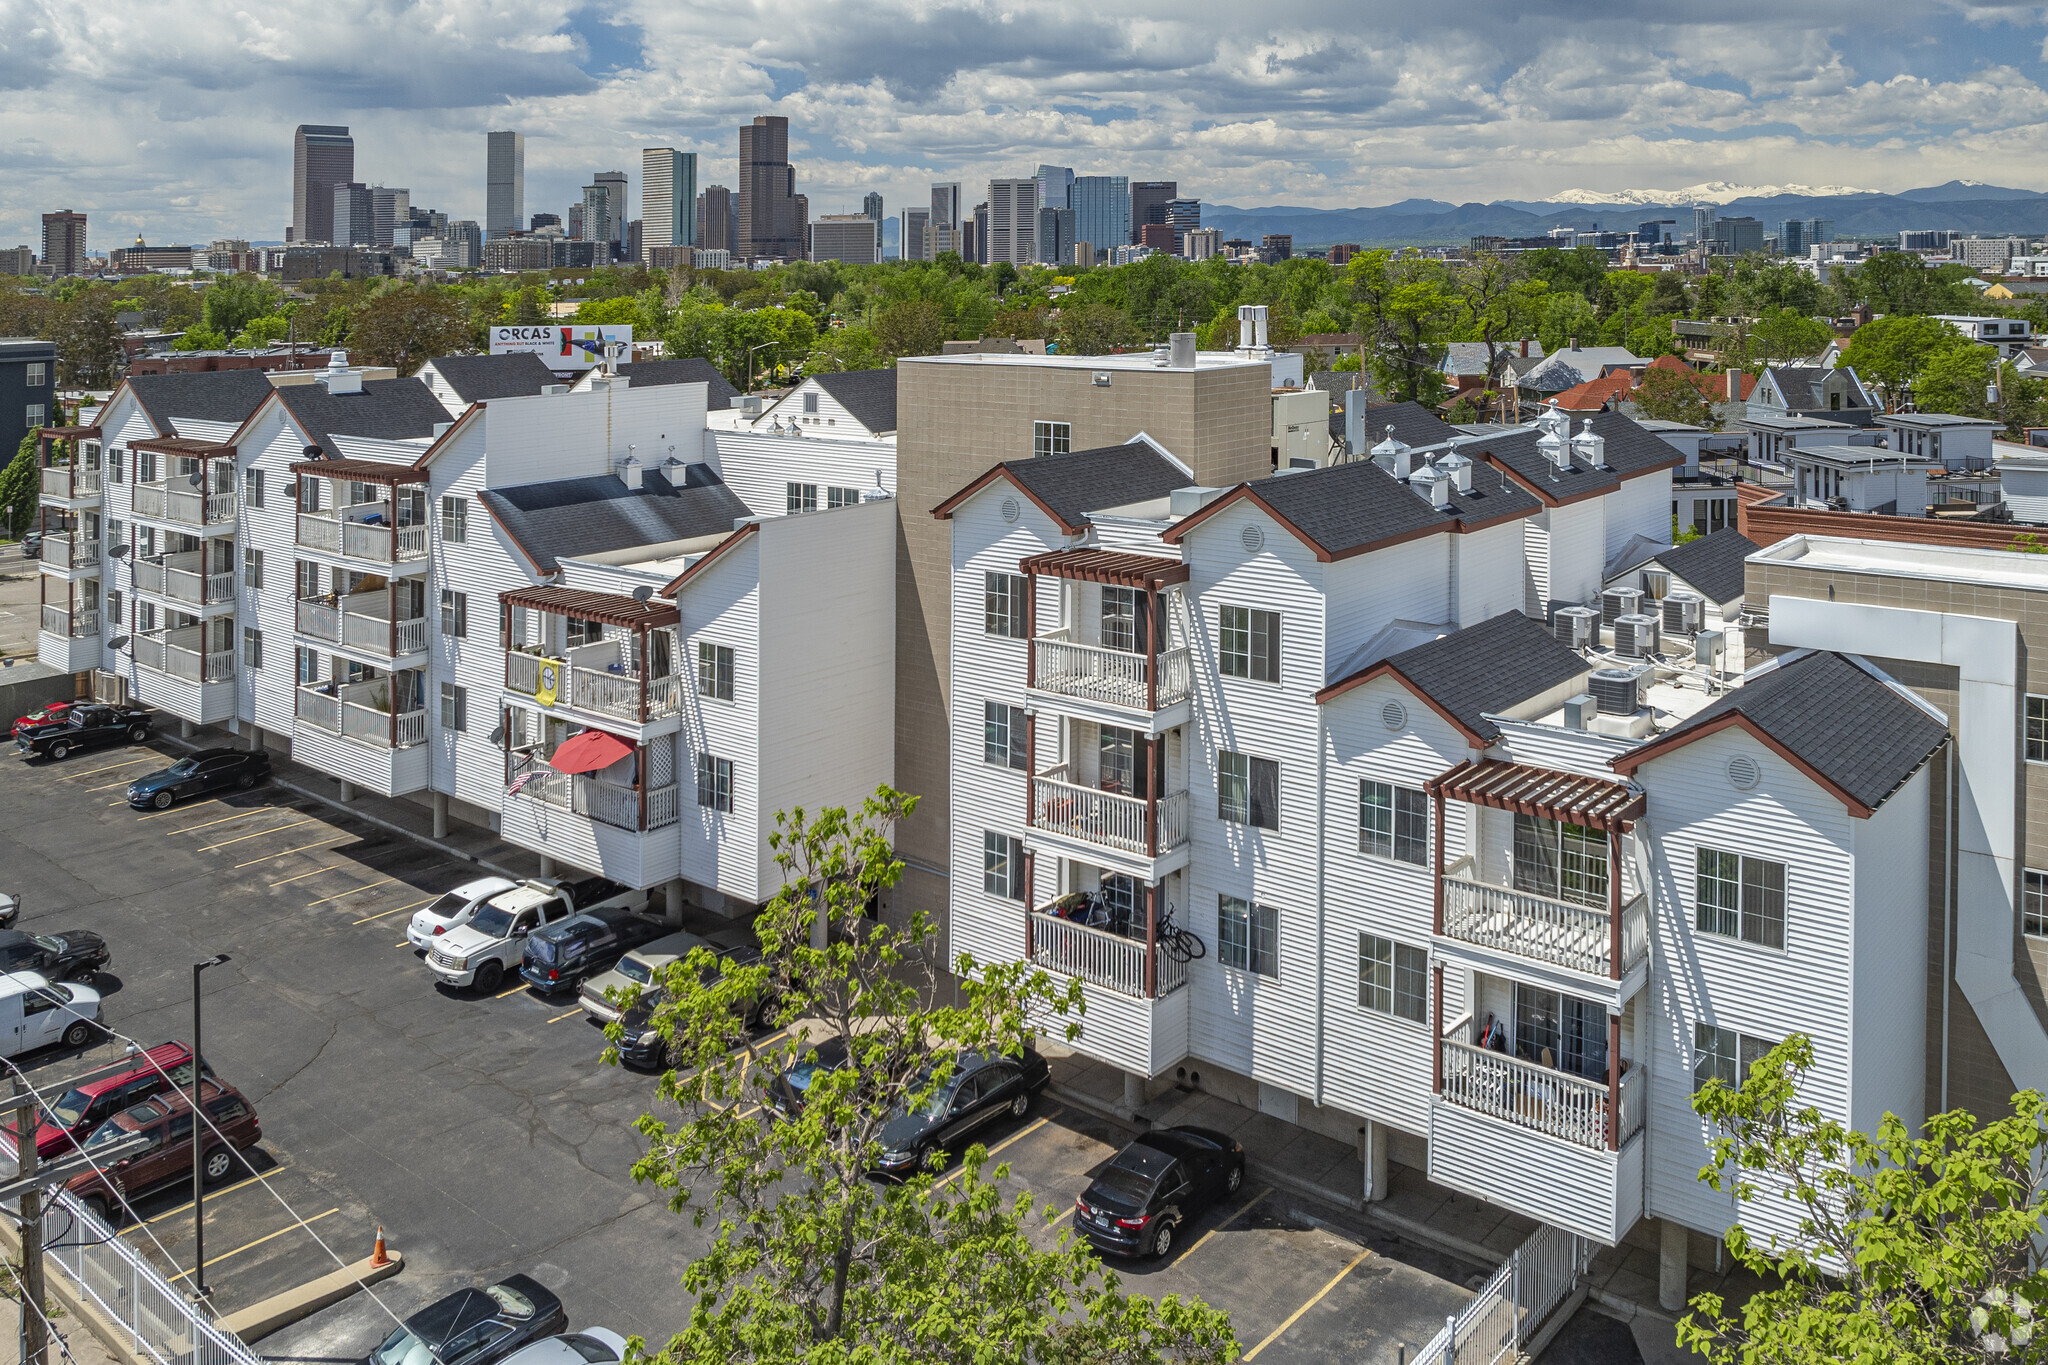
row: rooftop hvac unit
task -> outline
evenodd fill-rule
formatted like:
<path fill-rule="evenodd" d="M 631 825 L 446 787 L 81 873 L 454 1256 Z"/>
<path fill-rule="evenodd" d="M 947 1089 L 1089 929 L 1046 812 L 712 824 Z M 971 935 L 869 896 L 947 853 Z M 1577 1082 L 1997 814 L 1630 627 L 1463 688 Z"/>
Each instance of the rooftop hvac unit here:
<path fill-rule="evenodd" d="M 1665 597 L 1661 606 L 1662 630 L 1667 635 L 1694 635 L 1702 628 L 1704 600 L 1696 594 L 1680 591 Z"/>
<path fill-rule="evenodd" d="M 1576 650 L 1588 649 L 1596 645 L 1600 617 L 1598 612 L 1586 607 L 1571 606 L 1560 608 L 1556 611 L 1553 622 L 1554 637 L 1559 643 Z"/>
<path fill-rule="evenodd" d="M 1656 654 L 1659 642 L 1658 620 L 1653 616 L 1641 613 L 1630 613 L 1618 617 L 1614 623 L 1614 652 L 1625 658 L 1642 659 Z"/>
<path fill-rule="evenodd" d="M 1601 714 L 1627 716 L 1633 716 L 1638 708 L 1639 675 L 1634 670 L 1615 668 L 1595 669 L 1590 675 L 1588 687 Z"/>
<path fill-rule="evenodd" d="M 1603 625 L 1614 626 L 1621 616 L 1638 612 L 1643 595 L 1641 589 L 1629 587 L 1606 588 L 1601 597 Z"/>

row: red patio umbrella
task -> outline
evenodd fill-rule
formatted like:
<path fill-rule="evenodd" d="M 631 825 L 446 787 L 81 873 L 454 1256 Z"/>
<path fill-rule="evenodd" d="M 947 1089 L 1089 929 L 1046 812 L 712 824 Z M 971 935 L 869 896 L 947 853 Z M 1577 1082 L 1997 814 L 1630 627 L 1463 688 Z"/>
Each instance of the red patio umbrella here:
<path fill-rule="evenodd" d="M 590 730 L 571 737 L 558 746 L 550 760 L 550 766 L 565 774 L 589 773 L 608 767 L 632 753 L 632 746 L 604 731 Z"/>

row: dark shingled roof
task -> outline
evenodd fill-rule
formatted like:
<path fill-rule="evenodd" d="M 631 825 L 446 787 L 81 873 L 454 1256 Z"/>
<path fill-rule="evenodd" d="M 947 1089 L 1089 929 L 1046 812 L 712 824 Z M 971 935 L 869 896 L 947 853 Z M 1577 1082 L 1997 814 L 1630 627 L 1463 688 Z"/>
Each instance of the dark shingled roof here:
<path fill-rule="evenodd" d="M 334 395 L 320 382 L 277 388 L 277 395 L 310 442 L 322 446 L 329 454 L 339 454 L 332 441 L 336 435 L 391 440 L 430 438 L 436 425 L 449 422 L 450 416 L 423 380 L 412 378 L 364 381 L 361 393 Z"/>
<path fill-rule="evenodd" d="M 1657 552 L 1652 558 L 1716 604 L 1725 603 L 1743 595 L 1745 590 L 1745 559 L 1761 547 L 1736 530 L 1729 528 L 1675 547 Z"/>
<path fill-rule="evenodd" d="M 125 382 L 161 435 L 177 434 L 176 423 L 181 420 L 241 425 L 274 390 L 266 373 L 254 369 L 192 373 L 130 376 Z"/>
<path fill-rule="evenodd" d="M 1735 712 L 1850 798 L 1874 810 L 1911 775 L 1946 738 L 1946 726 L 1838 652 L 1816 652 L 1796 658 L 1752 679 L 1652 742 L 1616 761 L 1626 772 L 1633 754 L 1674 747 L 1672 742 Z"/>
<path fill-rule="evenodd" d="M 1790 410 L 1795 411 L 1811 411 L 1825 406 L 1818 390 L 1830 372 L 1825 367 L 1816 366 L 1779 365 L 1771 367 L 1771 373 Z"/>
<path fill-rule="evenodd" d="M 500 355 L 453 355 L 436 358 L 430 362 L 464 404 L 499 398 L 538 395 L 544 386 L 559 382 L 538 355 L 527 351 Z"/>
<path fill-rule="evenodd" d="M 1364 414 L 1365 442 L 1367 450 L 1383 441 L 1390 425 L 1396 440 L 1412 447 L 1436 445 L 1462 438 L 1465 434 L 1412 400 L 1387 404 L 1367 405 Z"/>
<path fill-rule="evenodd" d="M 479 495 L 495 519 L 544 573 L 554 571 L 562 558 L 732 532 L 735 522 L 754 514 L 706 465 L 689 465 L 684 485 L 678 488 L 656 472 L 645 473 L 641 490 L 629 490 L 617 475 L 590 476 L 480 491 Z"/>
<path fill-rule="evenodd" d="M 1541 624 L 1518 612 L 1508 612 L 1393 656 L 1384 661 L 1469 730 L 1491 742 L 1498 737 L 1498 729 L 1484 718 L 1590 671 L 1588 661 L 1559 642 Z"/>
<path fill-rule="evenodd" d="M 729 408 L 740 393 L 710 361 L 697 357 L 626 363 L 618 365 L 618 373 L 628 379 L 630 388 L 703 382 L 707 383 L 708 410 L 719 411 Z"/>
<path fill-rule="evenodd" d="M 814 377 L 818 384 L 872 433 L 885 433 L 897 430 L 896 396 L 897 392 L 897 371 L 893 368 L 822 373 Z"/>
<path fill-rule="evenodd" d="M 1538 446 L 1541 430 L 1528 430 L 1492 438 L 1466 448 L 1466 452 L 1477 460 L 1489 455 L 1514 471 L 1527 484 L 1542 489 L 1550 498 L 1565 501 L 1591 494 L 1611 493 L 1620 487 L 1620 479 L 1614 471 L 1589 467 L 1574 451 L 1570 468 L 1561 470 L 1550 462 Z M 1665 449 L 1677 457 L 1677 452 L 1667 445 Z"/>
<path fill-rule="evenodd" d="M 1165 497 L 1175 489 L 1192 486 L 1195 478 L 1144 440 L 1127 444 L 1002 463 L 999 468 L 1071 527 L 1085 523 L 1089 512 Z"/>
<path fill-rule="evenodd" d="M 1471 492 L 1452 492 L 1450 512 L 1439 511 L 1425 498 L 1370 460 L 1356 460 L 1339 465 L 1277 476 L 1247 485 L 1249 490 L 1320 549 L 1334 557 L 1365 550 L 1381 542 L 1445 528 L 1457 522 L 1488 522 L 1500 517 L 1531 514 L 1541 509 L 1539 501 L 1496 469 L 1474 460 Z"/>
<path fill-rule="evenodd" d="M 1603 411 L 1589 415 L 1593 433 L 1603 438 L 1605 463 L 1624 479 L 1651 470 L 1682 465 L 1685 458 L 1676 448 L 1626 415 L 1618 412 Z M 1581 431 L 1587 419 L 1582 417 L 1580 424 Z"/>

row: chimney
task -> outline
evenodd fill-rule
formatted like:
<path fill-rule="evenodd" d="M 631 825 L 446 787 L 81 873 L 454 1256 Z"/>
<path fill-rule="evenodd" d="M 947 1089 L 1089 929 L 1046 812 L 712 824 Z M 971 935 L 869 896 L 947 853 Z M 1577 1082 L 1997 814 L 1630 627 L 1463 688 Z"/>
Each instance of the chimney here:
<path fill-rule="evenodd" d="M 318 375 L 318 381 L 325 386 L 331 395 L 362 393 L 363 379 L 361 370 L 349 368 L 346 350 L 336 349 L 331 353 L 328 367 Z"/>
<path fill-rule="evenodd" d="M 1740 383 L 1741 371 L 1736 369 L 1729 369 L 1726 373 L 1726 396 L 1728 401 L 1732 402 L 1741 400 L 1741 387 Z"/>
<path fill-rule="evenodd" d="M 1521 339 L 1519 344 L 1520 350 L 1520 358 L 1526 359 L 1529 354 L 1529 339 L 1525 337 Z"/>
<path fill-rule="evenodd" d="M 642 488 L 642 468 L 636 457 L 630 454 L 618 464 L 618 473 L 627 490 L 638 491 Z"/>
<path fill-rule="evenodd" d="M 1574 335 L 1569 338 L 1568 345 L 1568 350 L 1577 351 L 1579 348 L 1578 338 Z"/>

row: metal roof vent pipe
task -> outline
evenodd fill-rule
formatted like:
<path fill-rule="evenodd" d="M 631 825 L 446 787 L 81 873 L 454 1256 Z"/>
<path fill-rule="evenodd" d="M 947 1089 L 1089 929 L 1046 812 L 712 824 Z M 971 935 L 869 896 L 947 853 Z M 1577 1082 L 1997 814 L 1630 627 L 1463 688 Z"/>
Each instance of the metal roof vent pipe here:
<path fill-rule="evenodd" d="M 1592 418 L 1586 417 L 1580 433 L 1572 439 L 1571 446 L 1586 464 L 1594 468 L 1605 468 L 1604 439 L 1592 431 Z"/>
<path fill-rule="evenodd" d="M 1438 461 L 1438 468 L 1449 476 L 1456 493 L 1470 493 L 1472 489 L 1472 460 L 1454 450 Z"/>
<path fill-rule="evenodd" d="M 618 464 L 617 471 L 624 486 L 630 491 L 638 491 L 642 488 L 643 470 L 636 457 L 630 454 Z"/>
<path fill-rule="evenodd" d="M 328 366 L 318 375 L 318 381 L 325 386 L 331 395 L 350 394 L 360 394 L 363 390 L 363 376 L 361 370 L 350 368 L 346 351 L 337 348 L 331 353 Z"/>
<path fill-rule="evenodd" d="M 1170 368 L 1188 370 L 1196 369 L 1197 337 L 1193 332 L 1177 332 L 1170 335 L 1169 344 Z"/>

